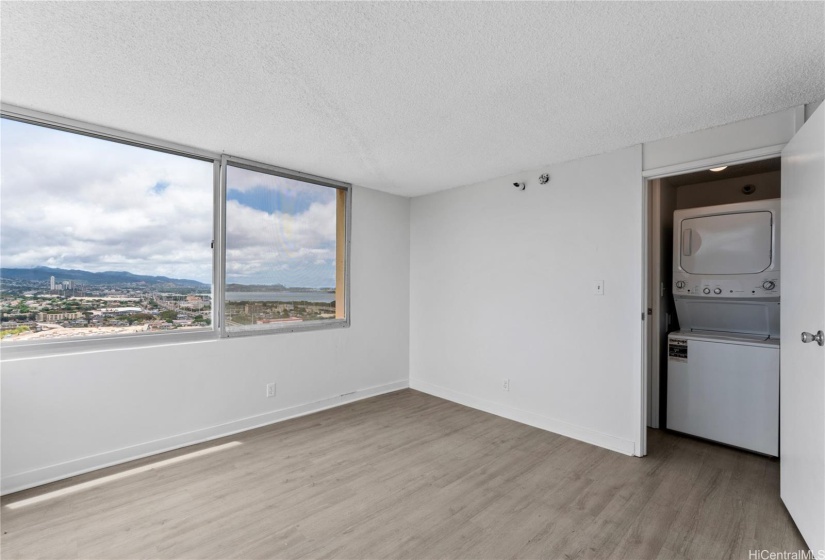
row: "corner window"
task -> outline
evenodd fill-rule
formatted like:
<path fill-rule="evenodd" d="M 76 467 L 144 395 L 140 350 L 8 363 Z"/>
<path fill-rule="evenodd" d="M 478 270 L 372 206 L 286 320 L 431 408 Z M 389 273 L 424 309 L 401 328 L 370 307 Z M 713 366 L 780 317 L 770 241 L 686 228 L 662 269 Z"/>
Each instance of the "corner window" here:
<path fill-rule="evenodd" d="M 213 162 L 4 118 L 0 122 L 2 129 L 2 165 L 0 193 L 0 338 L 4 350 L 20 342 L 54 342 L 104 336 L 117 337 L 147 333 L 187 332 L 212 329 Z"/>
<path fill-rule="evenodd" d="M 228 334 L 275 330 L 291 330 L 329 324 L 344 324 L 346 320 L 346 225 L 348 188 L 337 186 L 276 172 L 260 166 L 235 164 L 230 160 L 225 167 L 225 276 L 223 309 L 225 330 Z"/>
<path fill-rule="evenodd" d="M 245 160 L 4 105 L 0 122 L 0 345 L 5 360 L 92 349 L 145 346 L 159 342 L 199 341 L 230 336 L 349 326 L 348 276 L 350 188 L 348 184 Z"/>

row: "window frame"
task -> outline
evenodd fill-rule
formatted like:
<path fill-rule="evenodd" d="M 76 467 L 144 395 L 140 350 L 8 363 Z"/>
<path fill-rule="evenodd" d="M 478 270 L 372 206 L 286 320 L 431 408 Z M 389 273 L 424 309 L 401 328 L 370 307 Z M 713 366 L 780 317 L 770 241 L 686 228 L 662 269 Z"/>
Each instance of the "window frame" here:
<path fill-rule="evenodd" d="M 212 322 L 209 327 L 189 332 L 149 332 L 126 335 L 104 335 L 74 340 L 17 342 L 0 346 L 0 362 L 72 354 L 217 341 L 230 338 L 346 327 L 351 325 L 350 280 L 352 184 L 221 153 L 209 151 L 123 130 L 102 126 L 0 102 L 0 117 L 25 123 L 204 161 L 211 162 L 213 167 L 212 292 Z M 345 317 L 256 330 L 226 332 L 224 319 L 226 214 L 226 170 L 229 165 L 325 186 L 346 191 L 344 261 Z"/>
<path fill-rule="evenodd" d="M 220 317 L 218 327 L 220 338 L 228 338 L 318 330 L 336 328 L 346 328 L 350 326 L 350 255 L 352 188 L 351 184 L 291 170 L 239 157 L 224 154 L 221 159 L 220 196 L 222 202 L 221 210 L 218 246 L 215 252 L 220 255 L 221 265 L 220 269 L 221 277 L 219 284 L 220 288 L 214 294 L 220 298 L 217 307 L 213 298 L 213 307 L 219 310 Z M 344 279 L 336 278 L 336 291 L 338 282 L 344 281 L 344 300 L 345 314 L 343 318 L 328 319 L 245 330 L 227 331 L 225 321 L 226 251 L 226 222 L 227 170 L 229 166 L 332 188 L 346 193 L 345 212 L 345 237 L 343 241 L 336 238 L 336 244 L 344 242 Z"/>

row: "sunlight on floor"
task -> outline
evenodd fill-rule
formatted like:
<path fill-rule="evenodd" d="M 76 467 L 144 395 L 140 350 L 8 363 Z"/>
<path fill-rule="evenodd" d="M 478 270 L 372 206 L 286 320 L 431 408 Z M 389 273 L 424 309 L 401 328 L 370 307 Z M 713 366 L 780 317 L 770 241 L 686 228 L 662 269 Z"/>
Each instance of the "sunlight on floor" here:
<path fill-rule="evenodd" d="M 16 509 L 70 494 L 118 480 L 144 472 L 178 463 L 241 445 L 240 441 L 234 441 L 228 443 L 178 456 L 173 458 L 146 465 L 89 481 L 79 484 L 18 501 L 6 505 L 5 508 Z"/>

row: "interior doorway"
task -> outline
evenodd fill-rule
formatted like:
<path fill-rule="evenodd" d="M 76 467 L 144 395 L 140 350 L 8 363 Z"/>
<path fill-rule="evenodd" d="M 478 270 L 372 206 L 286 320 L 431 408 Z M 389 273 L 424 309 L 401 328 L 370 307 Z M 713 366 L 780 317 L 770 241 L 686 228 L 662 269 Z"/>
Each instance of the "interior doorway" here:
<path fill-rule="evenodd" d="M 668 371 L 668 335 L 681 329 L 674 299 L 673 259 L 674 255 L 674 211 L 766 200 L 781 199 L 781 180 L 780 159 L 777 155 L 764 159 L 739 163 L 721 164 L 713 171 L 706 168 L 673 175 L 648 178 L 645 187 L 647 204 L 646 263 L 647 300 L 646 343 L 646 389 L 645 400 L 647 428 L 667 430 Z"/>

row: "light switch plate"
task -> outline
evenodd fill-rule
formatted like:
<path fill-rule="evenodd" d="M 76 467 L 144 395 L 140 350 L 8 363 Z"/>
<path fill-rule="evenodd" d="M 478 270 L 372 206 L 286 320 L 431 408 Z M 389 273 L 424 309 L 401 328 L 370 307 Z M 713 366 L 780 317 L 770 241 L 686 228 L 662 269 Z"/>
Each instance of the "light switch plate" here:
<path fill-rule="evenodd" d="M 598 280 L 593 282 L 593 291 L 594 295 L 604 295 L 604 281 L 602 280 Z"/>

